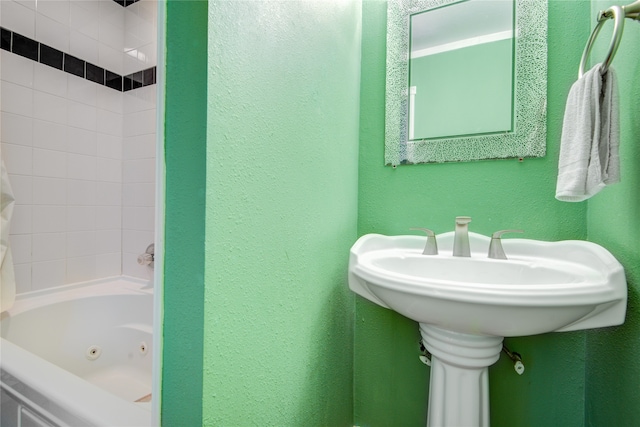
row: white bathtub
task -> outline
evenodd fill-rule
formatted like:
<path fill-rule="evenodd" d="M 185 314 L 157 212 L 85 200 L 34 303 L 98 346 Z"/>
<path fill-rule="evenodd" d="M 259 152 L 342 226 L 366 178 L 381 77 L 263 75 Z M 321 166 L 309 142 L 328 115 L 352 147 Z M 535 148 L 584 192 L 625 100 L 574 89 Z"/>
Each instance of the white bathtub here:
<path fill-rule="evenodd" d="M 125 278 L 114 278 L 19 295 L 13 308 L 0 316 L 0 383 L 1 391 L 0 426 L 136 426 L 151 426 L 151 402 L 153 292 L 146 282 Z"/>

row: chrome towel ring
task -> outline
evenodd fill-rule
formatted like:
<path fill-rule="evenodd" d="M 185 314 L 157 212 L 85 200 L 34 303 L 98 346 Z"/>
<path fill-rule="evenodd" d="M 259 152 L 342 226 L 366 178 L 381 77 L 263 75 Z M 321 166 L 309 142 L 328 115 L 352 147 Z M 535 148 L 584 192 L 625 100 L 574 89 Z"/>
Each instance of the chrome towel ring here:
<path fill-rule="evenodd" d="M 605 21 L 611 17 L 614 19 L 614 28 L 610 47 L 602 66 L 601 73 L 603 74 L 607 71 L 619 46 L 621 40 L 624 27 L 624 10 L 619 6 L 612 6 L 604 12 L 600 12 L 598 19 L 598 23 L 594 29 L 588 41 L 583 53 L 579 69 L 579 78 L 581 78 L 584 74 L 588 58 L 593 44 Z"/>
<path fill-rule="evenodd" d="M 593 44 L 605 21 L 611 18 L 614 18 L 614 28 L 610 47 L 602 66 L 601 73 L 603 74 L 607 71 L 616 53 L 622 37 L 624 26 L 624 19 L 628 18 L 640 20 L 640 0 L 625 6 L 612 6 L 605 11 L 600 11 L 597 18 L 598 22 L 591 35 L 583 52 L 579 69 L 579 79 L 584 75 L 585 69 Z"/>

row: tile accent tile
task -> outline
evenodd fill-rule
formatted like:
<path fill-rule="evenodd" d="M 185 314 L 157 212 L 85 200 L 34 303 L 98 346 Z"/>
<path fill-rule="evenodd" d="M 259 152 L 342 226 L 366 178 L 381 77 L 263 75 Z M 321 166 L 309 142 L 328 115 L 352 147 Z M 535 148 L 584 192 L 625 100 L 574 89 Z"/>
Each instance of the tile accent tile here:
<path fill-rule="evenodd" d="M 123 76 L 117 73 L 113 72 L 65 52 L 4 28 L 0 26 L 1 36 L 1 49 L 8 51 L 32 60 L 110 88 L 120 92 L 125 92 L 131 90 L 156 84 L 157 80 L 157 72 L 155 66 Z M 139 0 L 126 0 L 124 7 L 134 3 Z"/>
<path fill-rule="evenodd" d="M 123 77 L 120 75 L 107 70 L 105 70 L 105 85 L 110 88 L 114 89 L 118 91 L 123 91 Z"/>
<path fill-rule="evenodd" d="M 77 76 L 84 78 L 85 76 L 85 61 L 65 53 L 64 56 L 64 71 Z"/>
<path fill-rule="evenodd" d="M 142 71 L 143 73 L 143 86 L 151 85 L 156 83 L 156 69 L 157 68 L 153 67 Z"/>
<path fill-rule="evenodd" d="M 25 57 L 33 60 L 38 61 L 38 42 L 29 38 L 13 32 L 12 52 Z"/>
<path fill-rule="evenodd" d="M 135 3 L 139 1 L 140 0 L 112 0 L 115 2 L 124 7 L 126 7 Z"/>
<path fill-rule="evenodd" d="M 10 51 L 11 49 L 11 38 L 12 32 L 1 27 L 0 32 L 0 48 L 4 50 Z"/>
<path fill-rule="evenodd" d="M 86 79 L 97 83 L 101 85 L 105 85 L 105 70 L 102 68 L 94 65 L 90 63 L 86 63 Z"/>
<path fill-rule="evenodd" d="M 50 66 L 59 70 L 63 70 L 63 60 L 64 54 L 60 51 L 44 44 L 40 44 L 40 63 Z"/>
<path fill-rule="evenodd" d="M 125 92 L 133 89 L 133 83 L 132 76 L 130 75 L 123 77 L 123 91 Z"/>
<path fill-rule="evenodd" d="M 138 71 L 140 72 L 133 73 L 131 76 L 133 83 L 133 87 L 134 89 L 138 88 L 143 87 L 143 71 Z"/>

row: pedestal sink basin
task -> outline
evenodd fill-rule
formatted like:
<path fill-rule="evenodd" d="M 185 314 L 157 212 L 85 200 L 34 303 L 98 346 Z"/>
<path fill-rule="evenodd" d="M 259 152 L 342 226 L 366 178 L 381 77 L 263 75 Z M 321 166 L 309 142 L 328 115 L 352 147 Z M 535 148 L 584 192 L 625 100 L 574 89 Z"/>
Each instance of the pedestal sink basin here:
<path fill-rule="evenodd" d="M 409 235 L 397 236 L 370 234 L 361 237 L 351 248 L 349 270 L 349 286 L 352 291 L 383 307 L 391 309 L 419 323 L 424 344 L 432 355 L 432 366 L 428 416 L 428 426 L 489 426 L 487 367 L 499 359 L 503 337 L 522 336 L 558 331 L 569 331 L 619 325 L 625 321 L 627 289 L 623 267 L 607 250 L 591 242 L 581 241 L 546 242 L 527 239 L 505 239 L 502 244 L 508 260 L 487 259 L 490 238 L 476 233 L 469 233 L 471 257 L 455 257 L 451 256 L 454 237 L 454 232 L 437 235 L 439 255 L 422 255 L 426 237 Z"/>

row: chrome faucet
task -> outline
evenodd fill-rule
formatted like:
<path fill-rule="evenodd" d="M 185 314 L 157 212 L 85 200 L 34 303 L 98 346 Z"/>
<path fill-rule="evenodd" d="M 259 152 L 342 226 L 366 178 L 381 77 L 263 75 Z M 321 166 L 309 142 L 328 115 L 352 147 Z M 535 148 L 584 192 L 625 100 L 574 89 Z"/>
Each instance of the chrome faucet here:
<path fill-rule="evenodd" d="M 504 230 L 498 231 L 493 233 L 491 239 L 488 254 L 488 258 L 498 259 L 502 259 L 506 260 L 507 257 L 502 246 L 501 240 L 501 236 L 506 233 L 523 233 L 524 230 L 516 229 L 514 230 Z"/>
<path fill-rule="evenodd" d="M 143 254 L 139 255 L 137 259 L 138 264 L 144 266 L 154 267 L 155 254 L 154 245 L 155 244 L 151 243 Z"/>
<path fill-rule="evenodd" d="M 456 217 L 455 224 L 455 231 L 453 249 L 453 256 L 462 257 L 470 257 L 470 248 L 468 232 L 468 223 L 471 222 L 471 217 L 465 216 Z"/>
<path fill-rule="evenodd" d="M 418 227 L 414 227 L 410 230 L 419 230 L 425 232 L 427 236 L 427 241 L 422 255 L 437 255 L 438 253 L 437 243 L 435 234 L 432 230 Z"/>

